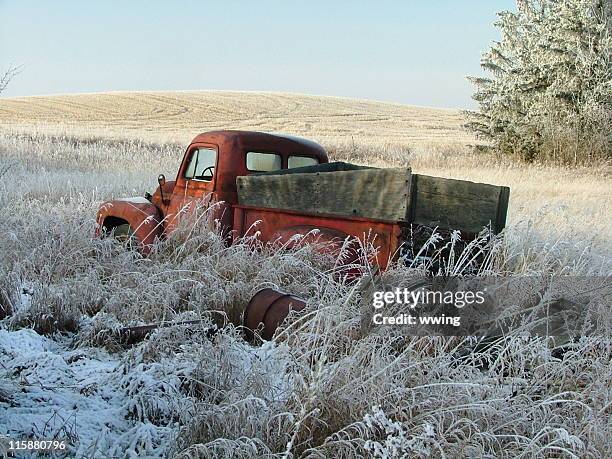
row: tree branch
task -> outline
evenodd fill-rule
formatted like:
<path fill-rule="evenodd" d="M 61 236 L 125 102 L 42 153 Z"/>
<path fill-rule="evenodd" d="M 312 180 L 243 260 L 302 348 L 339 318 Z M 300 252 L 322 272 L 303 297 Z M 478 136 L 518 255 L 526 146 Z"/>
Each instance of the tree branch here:
<path fill-rule="evenodd" d="M 22 71 L 23 65 L 14 66 L 16 65 L 10 65 L 8 69 L 0 78 L 0 93 L 2 93 L 6 88 L 11 80 L 18 74 Z"/>

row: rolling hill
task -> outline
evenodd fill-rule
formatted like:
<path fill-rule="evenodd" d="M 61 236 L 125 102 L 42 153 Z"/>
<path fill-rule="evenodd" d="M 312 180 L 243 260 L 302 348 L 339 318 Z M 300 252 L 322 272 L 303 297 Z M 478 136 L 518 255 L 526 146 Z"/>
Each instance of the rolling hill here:
<path fill-rule="evenodd" d="M 224 128 L 285 132 L 320 139 L 364 141 L 391 144 L 470 142 L 473 137 L 461 127 L 465 119 L 460 111 L 335 97 L 302 95 L 285 93 L 210 91 L 187 91 L 183 92 L 125 92 L 40 96 L 0 99 L 0 125 L 10 129 L 74 133 L 83 132 L 112 137 L 152 136 L 161 140 L 175 140 L 183 142 L 190 139 L 196 132 Z"/>

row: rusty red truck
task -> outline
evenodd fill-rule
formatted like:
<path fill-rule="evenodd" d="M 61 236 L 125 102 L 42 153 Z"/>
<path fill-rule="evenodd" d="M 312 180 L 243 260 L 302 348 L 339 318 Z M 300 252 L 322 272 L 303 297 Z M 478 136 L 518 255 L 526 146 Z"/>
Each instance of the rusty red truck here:
<path fill-rule="evenodd" d="M 276 241 L 289 242 L 299 235 L 316 235 L 318 241 L 345 241 L 349 239 L 368 243 L 376 249 L 374 263 L 384 269 L 408 245 L 409 235 L 423 228 L 446 231 L 460 230 L 466 239 L 486 228 L 497 234 L 504 228 L 510 190 L 506 187 L 413 174 L 410 168 L 375 168 L 340 162 L 330 162 L 324 148 L 314 141 L 286 135 L 246 131 L 223 130 L 204 133 L 196 136 L 188 147 L 174 181 L 166 181 L 163 175 L 158 176 L 159 185 L 155 192 L 142 197 L 117 199 L 103 203 L 97 215 L 97 234 L 136 240 L 141 251 L 148 253 L 157 240 L 162 240 L 177 227 L 182 218 L 197 206 L 210 206 L 210 223 L 215 222 L 231 243 L 252 231 L 263 242 Z"/>

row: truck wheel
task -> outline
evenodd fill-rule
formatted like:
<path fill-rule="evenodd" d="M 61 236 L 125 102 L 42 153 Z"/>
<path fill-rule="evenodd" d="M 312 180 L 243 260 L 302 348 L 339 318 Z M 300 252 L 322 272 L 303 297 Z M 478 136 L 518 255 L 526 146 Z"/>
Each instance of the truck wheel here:
<path fill-rule="evenodd" d="M 114 236 L 115 240 L 119 241 L 127 247 L 131 249 L 136 249 L 137 245 L 136 237 L 130 225 L 128 223 L 119 225 L 114 228 Z"/>

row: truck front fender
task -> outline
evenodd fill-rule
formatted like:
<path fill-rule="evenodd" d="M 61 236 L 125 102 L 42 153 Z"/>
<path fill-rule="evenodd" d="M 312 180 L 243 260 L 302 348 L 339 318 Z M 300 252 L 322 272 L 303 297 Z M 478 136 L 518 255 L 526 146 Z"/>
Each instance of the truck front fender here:
<path fill-rule="evenodd" d="M 132 198 L 123 198 L 104 202 L 99 209 L 97 216 L 96 235 L 101 236 L 110 232 L 116 227 L 125 223 L 129 224 L 139 244 L 141 251 L 146 254 L 150 251 L 152 246 L 156 240 L 162 237 L 163 233 L 163 221 L 160 211 L 156 206 L 146 199 L 141 197 L 136 197 Z"/>

